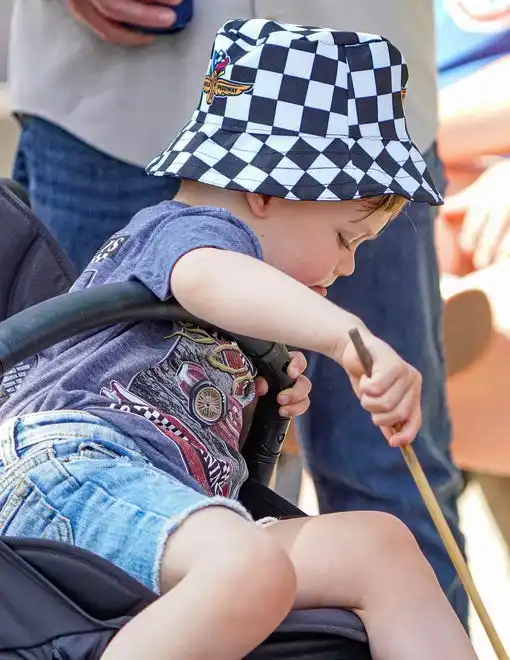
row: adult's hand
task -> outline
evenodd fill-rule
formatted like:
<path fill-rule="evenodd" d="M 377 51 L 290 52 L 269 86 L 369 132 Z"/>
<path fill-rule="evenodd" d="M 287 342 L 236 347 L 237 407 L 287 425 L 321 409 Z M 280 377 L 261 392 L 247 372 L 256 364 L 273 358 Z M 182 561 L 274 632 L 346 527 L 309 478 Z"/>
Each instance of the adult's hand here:
<path fill-rule="evenodd" d="M 462 221 L 462 227 L 459 236 L 460 247 L 464 252 L 472 255 L 474 268 L 480 269 L 488 266 L 500 259 L 509 257 L 510 233 L 510 160 L 504 159 L 488 167 L 484 173 L 473 183 L 458 193 L 447 198 L 441 212 L 444 219 L 453 223 Z"/>
<path fill-rule="evenodd" d="M 172 7 L 180 4 L 182 0 L 157 0 L 157 4 L 153 4 L 155 0 L 67 0 L 68 9 L 76 18 L 85 24 L 102 39 L 111 43 L 129 46 L 136 46 L 145 45 L 153 41 L 155 37 L 152 35 L 139 33 L 122 24 L 125 23 L 147 28 L 166 28 L 171 26 L 177 19 Z"/>

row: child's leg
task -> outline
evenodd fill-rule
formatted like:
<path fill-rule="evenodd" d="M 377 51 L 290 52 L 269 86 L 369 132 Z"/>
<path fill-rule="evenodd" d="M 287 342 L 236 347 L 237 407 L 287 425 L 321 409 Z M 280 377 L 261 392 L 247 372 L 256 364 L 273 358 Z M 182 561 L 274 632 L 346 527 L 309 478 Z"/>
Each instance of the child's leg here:
<path fill-rule="evenodd" d="M 230 510 L 210 506 L 191 515 L 169 539 L 161 568 L 161 590 L 164 595 L 125 626 L 115 637 L 102 656 L 102 660 L 138 660 L 145 657 L 154 660 L 239 660 L 271 634 L 291 609 L 295 598 L 296 580 L 292 564 L 286 552 L 264 530 Z"/>
<path fill-rule="evenodd" d="M 366 627 L 374 660 L 430 660 L 435 657 L 444 660 L 474 660 L 476 656 L 467 636 L 442 591 L 432 571 L 407 528 L 395 518 L 386 514 L 374 512 L 350 512 L 302 519 L 294 519 L 275 523 L 267 527 L 268 534 L 279 541 L 293 561 L 298 581 L 295 609 L 323 607 L 341 607 L 354 610 L 362 619 Z"/>

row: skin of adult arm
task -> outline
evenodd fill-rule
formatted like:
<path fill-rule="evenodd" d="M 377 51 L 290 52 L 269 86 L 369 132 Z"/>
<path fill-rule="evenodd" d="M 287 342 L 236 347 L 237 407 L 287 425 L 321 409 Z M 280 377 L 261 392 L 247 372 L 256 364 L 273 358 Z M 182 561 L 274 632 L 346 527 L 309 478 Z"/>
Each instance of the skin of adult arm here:
<path fill-rule="evenodd" d="M 438 136 L 440 155 L 447 166 L 465 163 L 484 155 L 510 154 L 510 54 L 443 89 L 440 94 L 439 109 L 440 126 Z"/>

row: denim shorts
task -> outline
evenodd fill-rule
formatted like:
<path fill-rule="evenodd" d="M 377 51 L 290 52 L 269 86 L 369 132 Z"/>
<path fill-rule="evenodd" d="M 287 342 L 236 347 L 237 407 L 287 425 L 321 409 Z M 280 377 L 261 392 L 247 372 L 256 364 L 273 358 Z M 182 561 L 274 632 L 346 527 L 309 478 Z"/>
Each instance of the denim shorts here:
<path fill-rule="evenodd" d="M 137 449 L 133 441 L 99 418 L 85 412 L 61 410 L 31 414 L 6 420 L 0 427 L 0 535 L 49 539 L 75 545 L 99 555 L 115 564 L 155 592 L 159 593 L 161 558 L 168 538 L 190 514 L 205 507 L 224 506 L 251 520 L 250 516 L 239 502 L 221 497 L 209 497 L 183 484 L 174 477 L 152 466 Z"/>

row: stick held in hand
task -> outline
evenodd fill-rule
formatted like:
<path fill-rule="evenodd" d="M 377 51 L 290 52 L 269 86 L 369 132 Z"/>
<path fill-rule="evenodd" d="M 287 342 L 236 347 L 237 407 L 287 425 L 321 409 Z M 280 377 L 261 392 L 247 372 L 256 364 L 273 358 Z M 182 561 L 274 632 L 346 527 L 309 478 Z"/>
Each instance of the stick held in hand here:
<path fill-rule="evenodd" d="M 461 581 L 476 611 L 490 641 L 498 660 L 509 660 L 504 647 L 477 590 L 464 557 L 442 512 L 440 506 L 412 447 L 408 445 L 401 448 L 403 456 L 442 541 Z M 349 336 L 355 348 L 366 375 L 370 377 L 372 373 L 373 359 L 368 349 L 364 343 L 358 328 L 354 328 L 349 331 Z M 394 431 L 398 431 L 397 425 Z"/>

